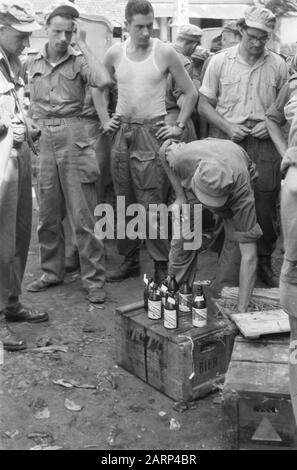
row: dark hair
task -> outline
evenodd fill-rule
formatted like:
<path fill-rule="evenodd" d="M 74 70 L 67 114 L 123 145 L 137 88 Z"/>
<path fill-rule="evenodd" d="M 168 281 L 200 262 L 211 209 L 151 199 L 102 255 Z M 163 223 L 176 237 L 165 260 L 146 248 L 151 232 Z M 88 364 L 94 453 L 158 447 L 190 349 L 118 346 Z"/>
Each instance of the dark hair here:
<path fill-rule="evenodd" d="M 64 18 L 64 19 L 73 20 L 73 16 L 68 14 L 60 13 L 62 14 L 53 15 L 53 16 L 51 15 L 47 18 L 46 23 L 47 26 L 49 26 L 51 22 L 51 20 L 57 16 Z"/>
<path fill-rule="evenodd" d="M 154 15 L 154 11 L 152 6 L 150 2 L 147 0 L 129 0 L 126 6 L 125 11 L 125 17 L 126 21 L 130 23 L 132 20 L 133 16 L 140 14 L 141 15 L 147 15 L 151 13 Z"/>

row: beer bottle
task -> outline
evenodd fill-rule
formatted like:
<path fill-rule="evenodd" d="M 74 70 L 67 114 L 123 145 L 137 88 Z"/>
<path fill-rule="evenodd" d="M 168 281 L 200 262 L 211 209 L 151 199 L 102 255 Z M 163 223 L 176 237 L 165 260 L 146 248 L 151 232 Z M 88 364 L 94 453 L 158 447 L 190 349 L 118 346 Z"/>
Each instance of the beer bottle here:
<path fill-rule="evenodd" d="M 206 301 L 204 296 L 203 289 L 201 285 L 198 285 L 197 290 L 192 309 L 192 323 L 194 327 L 196 327 L 201 328 L 206 326 L 207 324 L 207 314 Z"/>
<path fill-rule="evenodd" d="M 168 294 L 166 302 L 164 309 L 164 327 L 168 329 L 177 329 L 178 327 L 178 302 L 177 302 L 175 293 L 172 291 L 168 291 Z"/>
<path fill-rule="evenodd" d="M 179 312 L 187 313 L 191 313 L 193 297 L 192 293 L 192 289 L 189 285 L 189 284 L 187 280 L 183 281 L 183 282 L 179 291 L 179 305 L 178 303 Z"/>
<path fill-rule="evenodd" d="M 153 278 L 151 277 L 147 277 L 146 273 L 144 276 L 145 289 L 144 287 L 144 307 L 145 311 L 148 311 L 148 302 L 149 292 L 152 286 L 153 280 Z"/>
<path fill-rule="evenodd" d="M 168 287 L 168 291 L 169 291 L 175 294 L 178 292 L 179 287 L 177 282 L 176 279 L 175 275 L 170 275 L 169 278 Z"/>
<path fill-rule="evenodd" d="M 160 288 L 162 304 L 162 313 L 164 312 L 164 308 L 166 304 L 168 289 L 168 285 L 170 277 L 169 276 L 163 280 Z"/>
<path fill-rule="evenodd" d="M 153 286 L 150 290 L 148 300 L 148 318 L 152 320 L 157 320 L 161 319 L 162 315 L 161 307 L 162 303 L 161 298 L 161 294 L 157 284 L 153 282 Z"/>

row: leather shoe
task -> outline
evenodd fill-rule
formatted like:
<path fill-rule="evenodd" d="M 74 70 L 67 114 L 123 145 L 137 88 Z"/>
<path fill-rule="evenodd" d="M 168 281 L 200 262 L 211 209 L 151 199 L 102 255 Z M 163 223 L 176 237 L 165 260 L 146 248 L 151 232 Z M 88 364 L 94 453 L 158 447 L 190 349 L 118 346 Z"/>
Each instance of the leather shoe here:
<path fill-rule="evenodd" d="M 18 351 L 23 350 L 27 348 L 26 341 L 22 340 L 7 326 L 6 322 L 2 321 L 1 320 L 0 327 L 0 341 L 2 342 L 4 350 L 9 351 Z"/>
<path fill-rule="evenodd" d="M 31 283 L 26 286 L 26 289 L 27 291 L 36 293 L 37 292 L 41 292 L 47 290 L 48 288 L 57 286 L 63 283 L 63 281 L 55 282 L 50 282 L 46 281 L 41 278 L 39 279 L 37 279 Z"/>
<path fill-rule="evenodd" d="M 120 267 L 106 274 L 106 281 L 109 282 L 118 282 L 131 277 L 136 277 L 140 276 L 140 268 L 139 261 L 138 259 L 130 258 L 125 258 L 124 262 L 120 265 Z"/>
<path fill-rule="evenodd" d="M 5 314 L 6 321 L 11 322 L 20 322 L 39 323 L 44 322 L 49 320 L 48 313 L 46 312 L 39 312 L 32 309 L 27 308 L 23 306 L 20 306 L 19 308 L 12 310 L 6 309 Z"/>
<path fill-rule="evenodd" d="M 260 263 L 258 269 L 258 278 L 268 286 L 272 288 L 279 287 L 279 279 L 272 269 L 271 265 L 264 263 Z"/>
<path fill-rule="evenodd" d="M 103 287 L 99 288 L 100 287 L 95 287 L 88 289 L 88 293 L 86 297 L 86 298 L 89 302 L 97 304 L 101 304 L 105 302 L 106 298 L 106 293 Z"/>

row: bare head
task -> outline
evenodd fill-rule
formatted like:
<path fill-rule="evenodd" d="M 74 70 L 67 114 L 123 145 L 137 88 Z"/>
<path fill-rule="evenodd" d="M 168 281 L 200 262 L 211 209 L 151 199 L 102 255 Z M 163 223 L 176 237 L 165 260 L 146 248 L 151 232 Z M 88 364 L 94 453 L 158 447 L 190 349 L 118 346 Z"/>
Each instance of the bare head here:
<path fill-rule="evenodd" d="M 151 36 L 153 31 L 154 15 L 154 11 L 152 6 L 150 2 L 146 0 L 129 0 L 126 6 L 125 13 L 125 25 L 133 43 L 137 46 L 142 47 L 147 47 L 149 44 Z"/>
<path fill-rule="evenodd" d="M 49 19 L 46 25 L 46 30 L 48 38 L 49 46 L 51 50 L 58 54 L 64 54 L 67 50 L 71 42 L 72 36 L 74 29 L 73 17 L 69 15 L 55 15 Z"/>

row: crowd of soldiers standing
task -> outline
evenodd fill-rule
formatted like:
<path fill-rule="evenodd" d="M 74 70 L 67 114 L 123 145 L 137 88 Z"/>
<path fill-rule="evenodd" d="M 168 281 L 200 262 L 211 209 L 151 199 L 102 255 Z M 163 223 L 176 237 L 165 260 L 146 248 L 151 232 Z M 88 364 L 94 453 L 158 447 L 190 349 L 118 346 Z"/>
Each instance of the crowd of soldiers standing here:
<path fill-rule="evenodd" d="M 233 281 L 239 285 L 238 312 L 246 311 L 257 276 L 270 287 L 279 286 L 279 279 L 272 269 L 271 259 L 279 233 L 278 209 L 281 183 L 281 165 L 287 171 L 295 162 L 282 129 L 285 123 L 294 121 L 296 101 L 296 75 L 291 74 L 284 58 L 265 47 L 275 27 L 275 17 L 270 10 L 254 6 L 248 8 L 242 20 L 226 22 L 210 53 L 201 46 L 202 30 L 191 23 L 181 27 L 173 45 L 152 37 L 154 14 L 152 5 L 146 0 L 128 0 L 125 12 L 125 22 L 129 37 L 125 42 L 114 44 L 107 52 L 102 63 L 94 55 L 88 46 L 85 32 L 79 20 L 79 11 L 71 1 L 59 0 L 49 6 L 44 13 L 47 41 L 42 50 L 20 63 L 19 57 L 29 45 L 29 36 L 40 27 L 35 19 L 33 7 L 27 0 L 9 0 L 0 3 L 0 144 L 1 148 L 0 211 L 0 309 L 1 313 L 0 337 L 5 349 L 13 351 L 26 348 L 25 342 L 14 334 L 7 322 L 40 322 L 48 320 L 48 314 L 24 306 L 19 299 L 31 235 L 32 189 L 30 158 L 38 139 L 38 200 L 39 212 L 38 235 L 42 275 L 25 287 L 30 292 L 37 293 L 61 284 L 67 271 L 80 268 L 82 284 L 88 301 L 103 304 L 106 298 L 104 287 L 106 281 L 115 282 L 140 274 L 140 239 L 117 239 L 119 253 L 125 258 L 116 270 L 106 272 L 104 244 L 95 234 L 95 208 L 104 198 L 105 187 L 112 178 L 115 196 L 125 196 L 126 207 L 135 203 L 141 204 L 148 213 L 150 205 L 174 202 L 178 210 L 187 205 L 191 222 L 194 205 L 199 203 L 215 217 L 215 245 L 220 256 L 214 284 L 217 288 Z M 185 250 L 183 237 L 153 239 L 145 236 L 146 248 L 154 263 L 154 279 L 159 284 L 168 274 L 175 274 L 178 282 L 195 280 L 198 250 Z M 294 253 L 288 260 L 282 282 L 296 284 Z M 29 93 L 30 107 L 24 112 L 23 103 L 25 84 Z M 114 106 L 110 98 L 116 96 Z"/>

